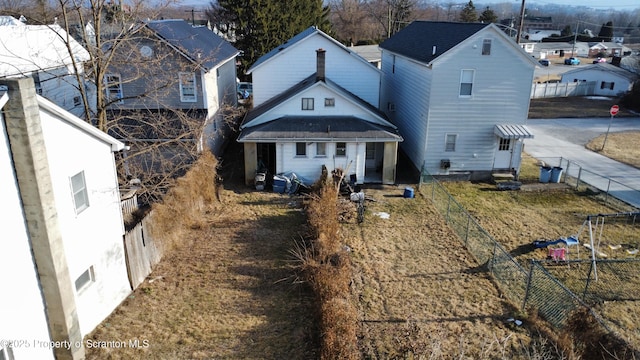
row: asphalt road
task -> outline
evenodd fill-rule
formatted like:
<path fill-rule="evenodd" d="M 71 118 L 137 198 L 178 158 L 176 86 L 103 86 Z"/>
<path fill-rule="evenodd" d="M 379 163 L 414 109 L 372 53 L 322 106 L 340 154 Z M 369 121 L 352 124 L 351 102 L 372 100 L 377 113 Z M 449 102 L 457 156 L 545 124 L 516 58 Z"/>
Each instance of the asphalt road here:
<path fill-rule="evenodd" d="M 640 117 L 634 118 L 622 118 L 618 119 L 614 117 L 612 121 L 608 118 L 556 119 L 527 119 L 527 125 L 534 135 L 534 139 L 525 139 L 525 151 L 535 158 L 546 162 L 553 166 L 559 165 L 559 158 L 567 159 L 578 164 L 589 172 L 578 173 L 579 169 L 568 169 L 570 176 L 580 176 L 580 179 L 601 190 L 605 191 L 637 208 L 640 208 L 640 170 L 588 150 L 583 146 L 591 139 L 607 132 L 607 128 L 611 123 L 610 133 L 634 130 L 640 131 Z"/>

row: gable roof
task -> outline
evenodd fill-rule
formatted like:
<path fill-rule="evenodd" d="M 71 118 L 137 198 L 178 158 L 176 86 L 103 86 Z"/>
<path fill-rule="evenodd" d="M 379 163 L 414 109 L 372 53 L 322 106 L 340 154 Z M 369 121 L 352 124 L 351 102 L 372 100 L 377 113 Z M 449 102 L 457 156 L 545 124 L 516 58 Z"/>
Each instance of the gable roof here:
<path fill-rule="evenodd" d="M 256 68 L 269 61 L 273 58 L 307 38 L 317 34 L 325 38 L 346 52 L 349 53 L 364 62 L 368 64 L 368 61 L 353 51 L 331 37 L 314 26 L 311 26 L 300 33 L 294 36 L 280 45 L 259 58 L 246 72 L 246 74 L 252 73 Z"/>
<path fill-rule="evenodd" d="M 148 21 L 146 25 L 149 29 L 155 32 L 157 36 L 181 52 L 194 63 L 199 63 L 208 70 L 212 69 L 224 63 L 237 55 L 240 52 L 228 42 L 204 26 L 193 26 L 185 21 L 180 19 L 169 19 L 165 20 Z"/>
<path fill-rule="evenodd" d="M 20 76 L 36 71 L 43 71 L 70 65 L 74 58 L 77 63 L 90 60 L 89 54 L 86 49 L 57 24 L 51 25 L 26 25 L 20 22 L 14 23 L 7 21 L 0 28 L 0 76 L 5 77 Z M 67 40 L 73 53 L 73 59 L 69 52 L 67 46 Z"/>
<path fill-rule="evenodd" d="M 562 74 L 563 78 L 566 75 L 573 74 L 586 71 L 600 71 L 605 72 L 612 73 L 632 81 L 638 78 L 638 75 L 614 65 L 607 63 L 596 63 L 571 70 L 566 72 Z"/>
<path fill-rule="evenodd" d="M 490 25 L 489 24 L 477 23 L 441 22 L 423 21 L 415 21 L 391 37 L 380 44 L 380 48 L 393 52 L 424 63 L 429 63 L 438 57 L 451 49 L 466 39 Z"/>
<path fill-rule="evenodd" d="M 319 79 L 316 72 L 308 77 L 292 87 L 267 101 L 252 109 L 247 113 L 241 125 L 241 129 L 251 122 L 289 99 L 295 95 L 321 82 L 325 84 L 326 86 L 350 99 L 355 104 L 361 107 L 386 122 L 387 120 L 386 115 L 381 111 L 364 100 L 327 78 Z M 390 122 L 389 127 L 394 127 Z"/>

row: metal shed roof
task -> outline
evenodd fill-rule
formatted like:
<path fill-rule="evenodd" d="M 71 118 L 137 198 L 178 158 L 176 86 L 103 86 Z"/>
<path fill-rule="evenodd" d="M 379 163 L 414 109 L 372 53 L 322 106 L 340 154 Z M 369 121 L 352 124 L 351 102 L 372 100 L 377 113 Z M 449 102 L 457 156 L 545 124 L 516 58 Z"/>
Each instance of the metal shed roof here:
<path fill-rule="evenodd" d="M 500 124 L 495 126 L 494 130 L 494 134 L 504 139 L 526 139 L 534 137 L 533 133 L 524 125 L 510 124 Z"/>

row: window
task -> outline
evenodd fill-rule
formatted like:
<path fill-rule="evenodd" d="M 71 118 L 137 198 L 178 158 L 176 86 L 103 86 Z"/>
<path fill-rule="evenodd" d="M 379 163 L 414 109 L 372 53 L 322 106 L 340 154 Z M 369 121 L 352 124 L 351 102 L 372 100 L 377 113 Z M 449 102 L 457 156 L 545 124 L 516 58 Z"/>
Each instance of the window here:
<path fill-rule="evenodd" d="M 324 102 L 324 106 L 327 107 L 334 107 L 335 105 L 335 98 L 325 98 Z"/>
<path fill-rule="evenodd" d="M 453 152 L 455 151 L 457 136 L 456 134 L 446 134 L 445 145 L 445 151 L 448 152 Z"/>
<path fill-rule="evenodd" d="M 314 98 L 302 98 L 302 110 L 314 110 Z"/>
<path fill-rule="evenodd" d="M 482 55 L 490 55 L 491 51 L 491 39 L 484 39 L 483 42 L 482 51 Z"/>
<path fill-rule="evenodd" d="M 76 107 L 81 105 L 81 98 L 80 96 L 76 96 L 73 98 L 74 106 Z"/>
<path fill-rule="evenodd" d="M 316 156 L 322 157 L 320 156 L 326 156 L 326 143 L 322 142 L 317 142 L 316 145 Z"/>
<path fill-rule="evenodd" d="M 346 155 L 346 143 L 344 142 L 339 142 L 337 143 L 336 144 L 336 151 L 335 155 L 341 157 L 347 156 Z"/>
<path fill-rule="evenodd" d="M 460 90 L 459 95 L 462 96 L 471 96 L 472 94 L 472 90 L 474 74 L 474 70 L 462 70 L 461 73 L 460 86 Z"/>
<path fill-rule="evenodd" d="M 80 213 L 84 210 L 89 207 L 88 191 L 86 185 L 85 180 L 84 171 L 81 172 L 71 177 L 70 181 L 76 214 Z"/>
<path fill-rule="evenodd" d="M 105 77 L 105 83 L 107 91 L 107 96 L 109 101 L 117 101 L 118 103 L 122 103 L 121 99 L 123 98 L 123 93 L 120 75 L 114 74 L 106 74 Z"/>
<path fill-rule="evenodd" d="M 302 142 L 297 142 L 296 145 L 296 156 L 298 157 L 302 157 L 306 156 L 306 143 Z"/>
<path fill-rule="evenodd" d="M 75 285 L 77 293 L 78 292 L 85 288 L 93 282 L 95 281 L 93 266 L 90 266 L 87 270 L 80 275 L 75 281 Z"/>
<path fill-rule="evenodd" d="M 180 91 L 180 100 L 183 102 L 197 102 L 196 91 L 196 80 L 195 73 L 179 73 Z"/>
<path fill-rule="evenodd" d="M 395 112 L 396 109 L 395 104 L 396 103 L 388 102 L 387 107 L 388 107 L 388 111 L 391 112 Z"/>
<path fill-rule="evenodd" d="M 500 138 L 499 149 L 499 151 L 506 151 L 510 150 L 511 146 L 511 140 L 509 139 Z"/>
<path fill-rule="evenodd" d="M 600 89 L 604 89 L 607 88 L 611 90 L 615 89 L 614 88 L 614 82 L 608 82 L 602 81 L 601 84 Z"/>

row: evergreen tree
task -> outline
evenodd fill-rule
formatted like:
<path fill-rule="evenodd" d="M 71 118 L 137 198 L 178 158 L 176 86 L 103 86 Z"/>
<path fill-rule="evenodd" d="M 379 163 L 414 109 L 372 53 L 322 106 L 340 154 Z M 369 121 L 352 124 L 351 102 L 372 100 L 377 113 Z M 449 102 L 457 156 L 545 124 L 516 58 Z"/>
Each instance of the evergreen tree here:
<path fill-rule="evenodd" d="M 598 35 L 599 39 L 603 41 L 611 41 L 613 37 L 613 25 L 612 21 L 610 21 L 605 24 L 603 24 Z"/>
<path fill-rule="evenodd" d="M 498 20 L 498 18 L 494 11 L 492 10 L 488 7 L 485 7 L 487 8 L 483 11 L 478 20 L 483 23 L 496 23 Z"/>
<path fill-rule="evenodd" d="M 465 6 L 460 13 L 459 17 L 461 22 L 467 22 L 469 23 L 478 21 L 478 16 L 476 10 L 476 9 L 472 1 L 470 0 Z"/>
<path fill-rule="evenodd" d="M 566 25 L 561 31 L 561 35 L 559 36 L 563 37 L 572 36 L 573 34 L 573 32 L 570 26 L 571 25 Z"/>
<path fill-rule="evenodd" d="M 244 53 L 240 59 L 242 72 L 246 71 L 258 58 L 310 26 L 316 26 L 324 32 L 330 33 L 330 23 L 328 19 L 328 7 L 324 6 L 323 0 L 290 0 L 285 2 L 277 0 L 220 0 L 211 2 L 210 8 L 207 12 L 208 17 L 215 22 L 223 21 L 227 23 L 226 33 L 230 39 L 235 38 L 234 46 Z"/>

